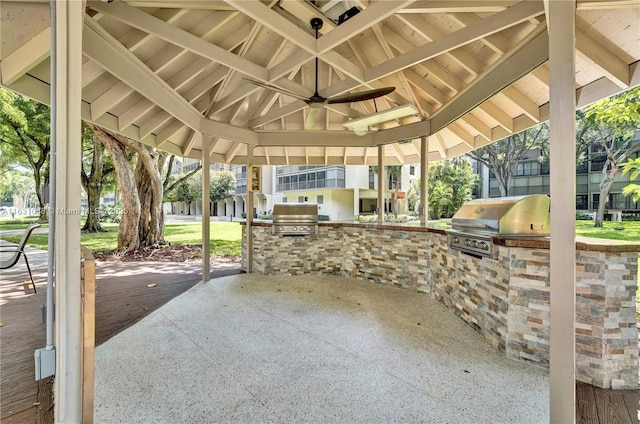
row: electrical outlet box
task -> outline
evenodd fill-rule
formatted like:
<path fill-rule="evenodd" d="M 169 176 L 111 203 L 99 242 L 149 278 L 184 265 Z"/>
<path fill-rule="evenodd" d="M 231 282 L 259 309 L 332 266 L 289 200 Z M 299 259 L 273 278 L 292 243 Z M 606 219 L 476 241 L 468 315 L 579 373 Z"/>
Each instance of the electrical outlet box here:
<path fill-rule="evenodd" d="M 40 348 L 35 350 L 34 354 L 35 364 L 35 380 L 38 381 L 55 374 L 55 363 L 56 361 L 55 348 L 48 350 L 45 348 Z"/>

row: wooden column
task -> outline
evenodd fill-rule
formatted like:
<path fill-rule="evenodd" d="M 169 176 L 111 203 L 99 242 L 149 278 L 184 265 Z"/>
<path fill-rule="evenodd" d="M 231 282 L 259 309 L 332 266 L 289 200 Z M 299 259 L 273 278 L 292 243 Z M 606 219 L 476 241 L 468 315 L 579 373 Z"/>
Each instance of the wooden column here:
<path fill-rule="evenodd" d="M 55 92 L 56 106 L 55 113 L 57 148 L 56 163 L 56 181 L 57 209 L 54 214 L 57 230 L 55 239 L 56 301 L 55 315 L 56 361 L 55 390 L 56 395 L 54 412 L 56 422 L 67 423 L 82 423 L 82 332 L 82 310 L 80 264 L 81 259 L 80 236 L 81 221 L 80 210 L 81 188 L 80 180 L 81 150 L 82 34 L 85 1 L 62 1 L 56 3 L 56 24 L 55 33 L 56 77 L 57 83 Z"/>
<path fill-rule="evenodd" d="M 210 258 L 211 254 L 210 243 L 210 152 L 211 136 L 207 134 L 202 134 L 202 208 L 202 279 L 204 283 L 210 280 Z"/>
<path fill-rule="evenodd" d="M 575 423 L 575 248 L 575 189 L 576 185 L 575 126 L 575 0 L 545 2 L 549 31 L 550 97 L 550 154 L 551 232 L 550 255 L 550 423 Z"/>
<path fill-rule="evenodd" d="M 81 274 L 82 282 L 82 290 L 83 300 L 82 304 L 83 318 L 83 382 L 82 405 L 83 424 L 92 424 L 94 420 L 94 391 L 95 357 L 95 278 L 95 260 L 90 250 L 82 246 L 82 270 Z"/>
<path fill-rule="evenodd" d="M 377 202 L 378 216 L 378 224 L 382 224 L 384 221 L 384 217 L 385 207 L 384 202 L 385 180 L 384 153 L 384 145 L 378 145 L 378 179 L 377 183 L 378 187 L 378 198 Z"/>
<path fill-rule="evenodd" d="M 253 162 L 253 146 L 247 144 L 247 197 L 246 226 L 245 231 L 247 239 L 246 241 L 247 255 L 246 273 L 252 273 L 253 266 L 253 231 L 252 227 L 253 217 L 254 193 L 250 189 L 251 177 L 250 173 Z"/>
<path fill-rule="evenodd" d="M 428 138 L 424 135 L 421 139 L 421 165 L 420 174 L 421 178 L 420 191 L 420 225 L 425 226 L 428 221 L 428 168 L 429 163 L 428 152 Z"/>

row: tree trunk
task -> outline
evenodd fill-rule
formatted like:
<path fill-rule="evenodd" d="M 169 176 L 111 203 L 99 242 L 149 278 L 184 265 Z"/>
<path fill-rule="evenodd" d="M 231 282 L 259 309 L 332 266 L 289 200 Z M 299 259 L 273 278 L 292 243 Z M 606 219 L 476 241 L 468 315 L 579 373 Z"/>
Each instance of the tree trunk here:
<path fill-rule="evenodd" d="M 605 208 L 606 204 L 606 199 L 614 182 L 615 174 L 607 170 L 607 162 L 603 169 L 603 178 L 599 186 L 600 190 L 600 198 L 598 208 L 596 214 L 594 227 L 603 227 L 604 213 Z"/>
<path fill-rule="evenodd" d="M 105 132 L 99 126 L 91 125 L 96 135 L 100 140 L 108 151 L 114 165 L 120 186 L 124 209 L 119 227 L 118 240 L 118 251 L 126 252 L 133 250 L 137 250 L 140 246 L 139 232 L 140 206 L 134 174 L 125 151 L 125 146 L 120 143 Z"/>
<path fill-rule="evenodd" d="M 106 232 L 101 226 L 99 213 L 100 203 L 100 194 L 101 190 L 99 186 L 96 182 L 91 182 L 84 188 L 87 194 L 88 204 L 88 211 L 86 219 L 82 229 L 83 232 Z"/>
<path fill-rule="evenodd" d="M 35 193 L 38 201 L 38 222 L 43 223 L 48 221 L 48 214 L 45 205 L 42 193 L 42 179 L 41 175 L 40 170 L 34 170 L 35 189 Z"/>
<path fill-rule="evenodd" d="M 93 145 L 93 151 L 91 171 L 89 175 L 85 174 L 84 169 L 81 172 L 81 179 L 82 185 L 87 195 L 88 209 L 87 216 L 81 231 L 91 233 L 106 231 L 101 227 L 100 218 L 100 197 L 102 190 L 103 166 L 103 154 L 104 146 L 96 136 Z"/>

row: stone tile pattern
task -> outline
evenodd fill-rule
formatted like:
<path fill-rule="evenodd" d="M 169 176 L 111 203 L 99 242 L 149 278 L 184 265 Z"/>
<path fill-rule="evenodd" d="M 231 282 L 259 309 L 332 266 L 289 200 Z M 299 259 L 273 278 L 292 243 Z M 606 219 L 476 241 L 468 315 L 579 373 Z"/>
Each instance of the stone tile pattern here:
<path fill-rule="evenodd" d="M 497 246 L 497 259 L 480 259 L 448 248 L 446 235 L 438 232 L 332 226 L 320 226 L 318 236 L 290 237 L 272 235 L 271 226 L 253 227 L 253 271 L 257 273 L 290 275 L 321 274 L 345 276 L 405 288 L 430 295 L 481 334 L 490 343 L 511 358 L 544 366 L 549 365 L 549 249 Z M 635 292 L 637 284 L 637 252 L 595 252 L 578 250 L 576 259 L 576 376 L 578 380 L 603 388 L 634 389 L 638 387 L 638 356 L 635 308 Z M 243 268 L 246 257 L 245 244 L 243 239 Z"/>

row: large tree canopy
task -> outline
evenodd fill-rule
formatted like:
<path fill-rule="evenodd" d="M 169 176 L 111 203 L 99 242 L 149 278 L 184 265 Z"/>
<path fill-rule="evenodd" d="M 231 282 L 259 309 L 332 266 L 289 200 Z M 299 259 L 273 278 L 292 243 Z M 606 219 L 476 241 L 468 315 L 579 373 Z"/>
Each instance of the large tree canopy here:
<path fill-rule="evenodd" d="M 162 151 L 115 133 L 111 133 L 96 125 L 90 124 L 91 129 L 105 147 L 113 163 L 121 191 L 123 204 L 123 212 L 119 226 L 118 243 L 117 251 L 124 252 L 135 250 L 140 248 L 164 244 L 164 212 L 162 206 L 163 198 L 181 185 L 184 180 L 198 171 L 201 167 L 197 167 L 192 172 L 174 180 L 170 178 L 171 170 L 175 157 L 166 152 Z"/>
<path fill-rule="evenodd" d="M 33 174 L 34 188 L 39 205 L 39 221 L 47 221 L 47 211 L 45 207 L 44 189 L 48 181 L 48 177 L 50 150 L 50 116 L 49 107 L 4 89 L 0 89 L 0 153 L 4 161 L 13 161 L 31 170 Z"/>
<path fill-rule="evenodd" d="M 549 133 L 547 124 L 543 123 L 534 127 L 512 135 L 505 138 L 497 142 L 472 151 L 468 153 L 470 157 L 485 165 L 495 176 L 497 181 L 501 196 L 506 196 L 511 195 L 511 182 L 519 163 L 534 151 L 538 151 L 538 159 L 541 161 L 545 160 L 548 150 Z"/>
<path fill-rule="evenodd" d="M 591 161 L 602 160 L 602 176 L 599 187 L 600 191 L 599 202 L 595 222 L 595 227 L 602 227 L 603 223 L 606 200 L 613 185 L 617 169 L 636 152 L 640 151 L 640 145 L 634 136 L 640 128 L 640 86 L 613 97 L 599 101 L 587 107 L 578 116 L 582 116 L 582 122 L 578 121 L 578 128 L 577 151 L 587 152 Z"/>
<path fill-rule="evenodd" d="M 479 178 L 474 172 L 472 167 L 468 160 L 462 157 L 458 157 L 450 160 L 443 160 L 429 165 L 428 186 L 429 218 L 438 219 L 443 217 L 448 218 L 452 216 L 465 202 L 471 200 L 474 189 L 477 185 Z M 413 206 L 418 208 L 420 201 L 419 197 L 421 180 L 414 179 L 411 184 L 408 195 Z"/>

